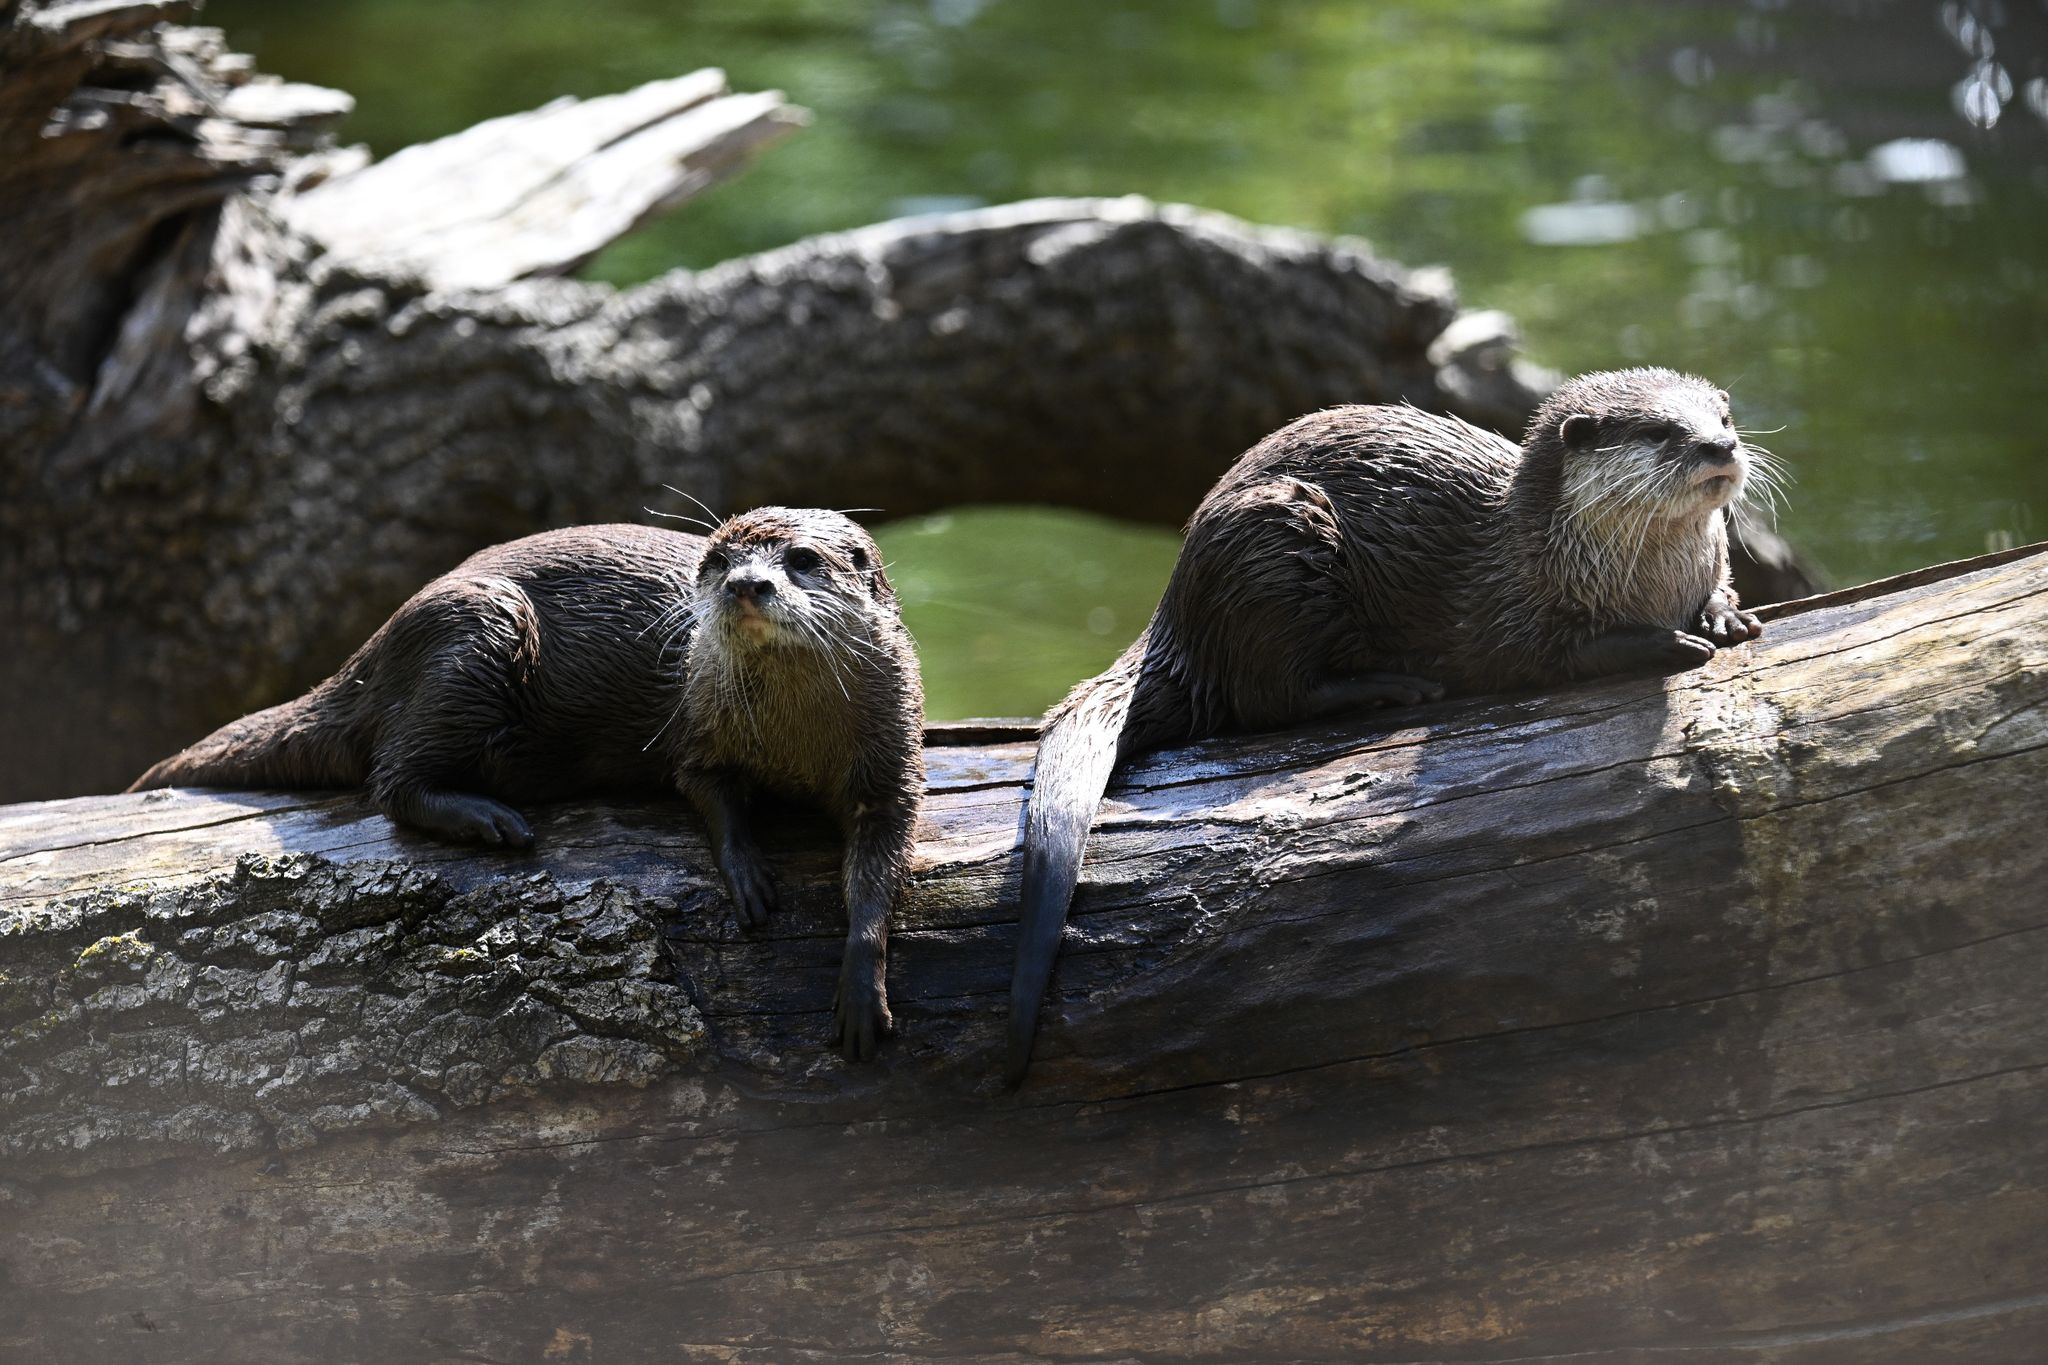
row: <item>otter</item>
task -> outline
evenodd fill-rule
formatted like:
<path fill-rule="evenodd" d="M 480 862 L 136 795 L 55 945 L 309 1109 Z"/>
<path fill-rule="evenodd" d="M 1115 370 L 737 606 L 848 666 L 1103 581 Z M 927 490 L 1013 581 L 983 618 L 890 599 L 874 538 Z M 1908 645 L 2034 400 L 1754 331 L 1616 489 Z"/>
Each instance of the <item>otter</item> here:
<path fill-rule="evenodd" d="M 677 789 L 700 813 L 741 928 L 758 929 L 775 906 L 777 894 L 749 832 L 747 803 L 756 790 L 807 798 L 830 810 L 846 835 L 842 882 L 850 924 L 835 1007 L 833 1043 L 848 1059 L 869 1059 L 893 1028 L 885 986 L 887 920 L 906 879 L 924 782 L 921 673 L 876 545 L 861 527 L 835 511 L 766 507 L 723 521 L 709 537 L 635 525 L 586 526 L 541 533 L 479 552 L 411 598 L 332 676 L 301 697 L 239 719 L 148 770 L 129 791 L 176 785 L 303 788 L 363 786 L 391 820 L 446 840 L 525 849 L 534 835 L 512 802 L 559 799 L 599 790 Z"/>
<path fill-rule="evenodd" d="M 1757 617 L 1741 609 L 1730 581 L 1724 511 L 1768 473 L 1767 457 L 1737 435 L 1726 394 L 1704 380 L 1656 368 L 1585 374 L 1560 386 L 1534 413 L 1521 446 L 1457 420 L 1402 406 L 1346 406 L 1311 414 L 1268 436 L 1238 459 L 1195 510 L 1161 601 L 1147 627 L 1106 673 L 1077 685 L 1043 720 L 1024 840 L 1019 944 L 1009 1007 L 1007 1081 L 1022 1083 L 1094 812 L 1120 759 L 1221 733 L 1279 728 L 1336 713 L 1624 673 L 1685 670 L 1762 633 Z"/>

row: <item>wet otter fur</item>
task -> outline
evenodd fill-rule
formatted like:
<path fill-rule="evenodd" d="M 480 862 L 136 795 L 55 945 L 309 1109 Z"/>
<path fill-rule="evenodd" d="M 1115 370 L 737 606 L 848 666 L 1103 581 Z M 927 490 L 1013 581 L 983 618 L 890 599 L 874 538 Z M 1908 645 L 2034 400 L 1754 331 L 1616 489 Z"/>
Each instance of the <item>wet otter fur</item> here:
<path fill-rule="evenodd" d="M 1007 1077 L 1021 1083 L 1094 813 L 1116 763 L 1133 755 L 1226 732 L 1278 728 L 1346 710 L 1556 683 L 1607 674 L 1688 669 L 1762 632 L 1756 617 L 1740 609 L 1729 579 L 1725 510 L 1742 495 L 1760 456 L 1734 429 L 1726 395 L 1705 381 L 1656 368 L 1582 375 L 1558 388 L 1533 416 L 1521 447 L 1460 421 L 1401 406 L 1347 406 L 1311 414 L 1270 435 L 1235 462 L 1195 511 L 1163 597 L 1147 628 L 1106 673 L 1078 685 L 1043 722 L 1024 844 L 1020 946 L 1011 990 Z"/>
<path fill-rule="evenodd" d="M 922 690 L 915 654 L 873 540 L 844 515 L 815 509 L 763 508 L 725 521 L 708 537 L 634 525 L 597 525 L 546 532 L 482 551 L 414 595 L 331 677 L 300 698 L 239 719 L 151 768 L 129 790 L 173 786 L 312 788 L 364 786 L 389 818 L 443 839 L 522 848 L 534 842 L 528 822 L 508 802 L 560 799 L 593 791 L 676 788 L 701 814 L 742 927 L 758 928 L 775 905 L 775 891 L 748 830 L 747 801 L 758 790 L 811 799 L 835 814 L 847 838 L 842 879 L 850 923 L 835 1012 L 834 1042 L 848 1058 L 869 1058 L 892 1028 L 885 988 L 887 921 L 906 877 L 923 785 Z"/>

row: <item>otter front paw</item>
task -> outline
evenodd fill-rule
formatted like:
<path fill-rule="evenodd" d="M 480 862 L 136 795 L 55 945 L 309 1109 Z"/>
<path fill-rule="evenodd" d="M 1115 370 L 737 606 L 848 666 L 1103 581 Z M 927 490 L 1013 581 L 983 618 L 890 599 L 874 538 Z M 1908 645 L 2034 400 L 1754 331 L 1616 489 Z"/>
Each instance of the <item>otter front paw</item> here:
<path fill-rule="evenodd" d="M 420 803 L 421 808 L 412 814 L 414 823 L 445 839 L 494 847 L 530 849 L 535 841 L 530 827 L 517 811 L 490 798 L 465 794 L 443 793 Z"/>
<path fill-rule="evenodd" d="M 1702 666 L 1712 658 L 1716 648 L 1707 640 L 1689 633 L 1673 631 L 1660 647 L 1658 662 L 1674 671 L 1683 671 Z"/>
<path fill-rule="evenodd" d="M 740 927 L 747 932 L 757 930 L 765 925 L 771 913 L 777 908 L 778 895 L 773 881 L 755 856 L 728 853 L 721 867 Z"/>
<path fill-rule="evenodd" d="M 1413 706 L 1442 699 L 1446 693 L 1445 685 L 1432 679 L 1406 674 L 1374 672 L 1346 676 L 1324 682 L 1311 693 L 1304 708 L 1310 715 L 1320 715 L 1393 706 Z"/>
<path fill-rule="evenodd" d="M 843 967 L 835 1000 L 832 1044 L 847 1061 L 867 1061 L 874 1057 L 882 1040 L 894 1034 L 894 1024 L 887 1002 L 883 968 L 879 962 L 863 961 L 850 952 Z"/>
<path fill-rule="evenodd" d="M 1697 668 L 1713 658 L 1714 646 L 1707 640 L 1693 634 L 1653 627 L 1623 627 L 1580 644 L 1570 657 L 1574 674 L 1580 678 L 1645 672 L 1668 673 Z"/>
<path fill-rule="evenodd" d="M 1696 625 L 1699 634 L 1715 646 L 1722 648 L 1732 647 L 1760 637 L 1763 629 L 1761 622 L 1755 614 L 1740 609 L 1717 598 L 1708 603 Z"/>

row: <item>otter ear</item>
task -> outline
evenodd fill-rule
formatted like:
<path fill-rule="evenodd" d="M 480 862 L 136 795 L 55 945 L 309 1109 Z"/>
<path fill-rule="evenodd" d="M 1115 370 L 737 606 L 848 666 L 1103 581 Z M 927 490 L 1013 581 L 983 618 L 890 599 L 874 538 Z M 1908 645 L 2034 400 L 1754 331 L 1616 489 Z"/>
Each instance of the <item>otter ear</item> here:
<path fill-rule="evenodd" d="M 1565 418 L 1559 425 L 1558 434 L 1561 441 L 1568 450 L 1583 451 L 1592 441 L 1597 429 L 1596 419 L 1586 413 L 1575 413 Z"/>
<path fill-rule="evenodd" d="M 892 586 L 888 581 L 879 557 L 879 552 L 871 553 L 865 546 L 855 545 L 849 554 L 855 569 L 868 577 L 871 595 L 879 602 L 893 609 L 897 607 L 897 599 Z"/>
<path fill-rule="evenodd" d="M 870 588 L 873 596 L 880 603 L 894 611 L 898 608 L 898 601 L 892 586 L 889 582 L 880 562 L 876 561 L 873 565 L 870 575 Z"/>

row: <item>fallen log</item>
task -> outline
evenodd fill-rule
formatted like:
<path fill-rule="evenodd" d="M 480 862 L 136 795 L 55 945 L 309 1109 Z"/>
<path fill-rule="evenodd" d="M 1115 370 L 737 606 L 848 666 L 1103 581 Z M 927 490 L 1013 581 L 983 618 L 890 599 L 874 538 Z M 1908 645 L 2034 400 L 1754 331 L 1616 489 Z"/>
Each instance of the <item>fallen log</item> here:
<path fill-rule="evenodd" d="M 1434 706 L 1351 724 L 1208 743 L 1133 763 L 1100 815 L 1030 1082 L 1014 1097 L 995 1090 L 1030 742 L 1022 730 L 939 728 L 918 873 L 899 916 L 889 975 L 902 1033 L 877 1065 L 850 1068 L 824 1049 L 840 932 L 830 834 L 792 817 L 770 847 L 787 908 L 761 937 L 736 934 L 697 831 L 678 803 L 572 804 L 534 811 L 539 850 L 522 857 L 452 851 L 398 832 L 352 795 L 153 793 L 0 809 L 0 1357 L 42 1360 L 1164 1358 L 1404 1361 L 1997 1361 L 2031 1359 L 2048 1324 L 2048 844 L 2048 546 L 1778 608 L 1765 638 L 1693 673 Z"/>

